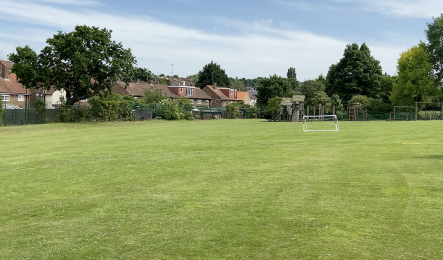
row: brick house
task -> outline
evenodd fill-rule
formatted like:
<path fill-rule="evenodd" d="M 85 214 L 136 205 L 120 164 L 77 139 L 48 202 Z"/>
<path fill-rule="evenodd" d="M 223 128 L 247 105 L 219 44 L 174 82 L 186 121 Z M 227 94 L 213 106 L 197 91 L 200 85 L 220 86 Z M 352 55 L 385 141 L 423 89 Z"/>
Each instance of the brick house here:
<path fill-rule="evenodd" d="M 0 60 L 0 68 L 1 72 L 0 81 L 0 98 L 2 106 L 7 109 L 21 108 L 24 109 L 27 105 L 29 108 L 29 100 L 30 94 L 28 90 L 24 88 L 22 84 L 18 83 L 16 75 L 10 71 L 12 67 L 12 63 L 10 61 L 6 61 Z"/>
<path fill-rule="evenodd" d="M 211 86 L 212 85 L 208 85 L 202 89 L 207 94 L 212 98 L 212 101 L 211 106 L 214 107 L 225 107 L 229 104 L 233 102 L 237 102 L 237 98 L 233 97 L 237 95 L 237 93 L 235 89 L 230 90 L 232 89 L 224 88 L 218 88 L 216 83 L 215 83 Z M 230 96 L 228 96 L 224 94 L 225 92 L 229 95 Z"/>
<path fill-rule="evenodd" d="M 185 97 L 191 100 L 192 104 L 195 106 L 205 107 L 209 107 L 211 103 L 212 99 L 208 94 L 199 88 L 197 88 L 193 86 L 186 86 L 183 85 L 179 86 L 168 86 L 168 89 L 173 93 L 179 97 Z"/>

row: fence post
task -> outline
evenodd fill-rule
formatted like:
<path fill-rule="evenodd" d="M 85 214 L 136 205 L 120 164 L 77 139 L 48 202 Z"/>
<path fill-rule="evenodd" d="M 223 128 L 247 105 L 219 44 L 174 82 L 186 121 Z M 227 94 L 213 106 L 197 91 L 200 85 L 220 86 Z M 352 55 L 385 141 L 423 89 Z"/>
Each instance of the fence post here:
<path fill-rule="evenodd" d="M 417 121 L 418 117 L 418 104 L 419 103 L 415 102 L 415 121 Z"/>

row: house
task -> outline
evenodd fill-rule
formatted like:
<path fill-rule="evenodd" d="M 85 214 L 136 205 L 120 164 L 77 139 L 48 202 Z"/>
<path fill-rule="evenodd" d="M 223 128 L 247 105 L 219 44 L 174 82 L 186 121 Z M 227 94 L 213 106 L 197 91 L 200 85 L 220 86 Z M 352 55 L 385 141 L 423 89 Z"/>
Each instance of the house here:
<path fill-rule="evenodd" d="M 192 78 L 171 78 L 170 81 L 170 85 L 173 86 L 194 86 L 194 83 Z"/>
<path fill-rule="evenodd" d="M 208 94 L 199 88 L 197 88 L 193 86 L 185 86 L 182 85 L 178 86 L 168 86 L 168 89 L 173 93 L 179 97 L 186 97 L 191 100 L 192 104 L 195 106 L 205 107 L 209 107 L 211 103 L 212 99 Z"/>
<path fill-rule="evenodd" d="M 237 100 L 238 102 L 242 101 L 246 104 L 251 105 L 251 100 L 248 92 L 244 91 L 238 91 L 237 96 Z"/>
<path fill-rule="evenodd" d="M 233 97 L 236 96 L 237 91 L 233 89 L 223 88 L 218 88 L 216 83 L 213 83 L 213 85 L 208 85 L 202 89 L 207 94 L 212 98 L 212 101 L 211 106 L 214 107 L 225 107 L 229 104 L 237 101 L 237 99 Z M 225 92 L 230 95 L 228 96 L 224 94 Z"/>
<path fill-rule="evenodd" d="M 175 94 L 170 91 L 166 85 L 153 84 L 149 84 L 143 81 L 141 81 L 130 83 L 127 87 L 126 85 L 123 81 L 119 81 L 115 83 L 114 83 L 111 88 L 111 92 L 125 96 L 126 95 L 132 94 L 136 99 L 141 98 L 143 98 L 145 89 L 159 89 L 162 91 L 163 95 L 171 99 L 179 98 L 177 97 L 179 96 Z"/>
<path fill-rule="evenodd" d="M 23 108 L 29 107 L 29 98 L 30 94 L 28 90 L 24 88 L 22 84 L 19 83 L 15 74 L 10 72 L 13 64 L 9 61 L 0 60 L 0 68 L 1 72 L 0 81 L 0 98 L 2 106 L 7 109 Z"/>

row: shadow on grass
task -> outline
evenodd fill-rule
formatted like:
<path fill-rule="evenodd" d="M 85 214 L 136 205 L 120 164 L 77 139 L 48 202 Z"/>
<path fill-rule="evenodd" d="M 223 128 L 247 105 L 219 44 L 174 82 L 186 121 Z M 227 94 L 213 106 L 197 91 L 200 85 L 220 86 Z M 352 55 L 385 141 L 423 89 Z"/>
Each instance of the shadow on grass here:
<path fill-rule="evenodd" d="M 420 158 L 427 159 L 442 160 L 443 160 L 443 154 L 439 154 L 441 155 L 432 155 L 424 156 L 420 156 Z"/>

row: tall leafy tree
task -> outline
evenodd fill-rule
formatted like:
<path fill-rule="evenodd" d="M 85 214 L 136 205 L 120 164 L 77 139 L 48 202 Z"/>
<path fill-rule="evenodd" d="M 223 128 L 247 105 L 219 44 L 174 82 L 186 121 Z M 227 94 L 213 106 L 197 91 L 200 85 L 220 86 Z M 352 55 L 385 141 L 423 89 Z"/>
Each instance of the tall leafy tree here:
<path fill-rule="evenodd" d="M 305 97 L 305 104 L 309 106 L 310 106 L 314 105 L 312 101 L 312 100 L 316 94 L 316 93 L 325 91 L 325 86 L 321 81 L 315 80 L 307 80 L 303 82 L 302 81 L 300 88 L 301 93 L 306 96 Z"/>
<path fill-rule="evenodd" d="M 433 67 L 434 73 L 435 78 L 441 83 L 443 79 L 443 13 L 439 18 L 433 18 L 433 23 L 428 23 L 428 30 L 425 31 L 427 36 L 428 42 L 426 48 L 428 52 L 430 61 Z"/>
<path fill-rule="evenodd" d="M 438 89 L 435 83 L 432 70 L 432 66 L 429 61 L 429 57 L 425 49 L 426 47 L 423 42 L 402 53 L 397 65 L 398 73 L 397 81 L 394 83 L 390 98 L 394 105 L 410 105 L 416 102 L 420 102 L 431 96 L 438 94 Z"/>
<path fill-rule="evenodd" d="M 296 91 L 299 91 L 299 82 L 297 81 L 296 74 L 296 69 L 294 67 L 290 67 L 288 70 L 287 75 L 288 82 L 290 83 L 292 89 Z"/>
<path fill-rule="evenodd" d="M 211 63 L 205 65 L 202 70 L 198 73 L 198 80 L 195 85 L 197 86 L 195 87 L 203 88 L 208 85 L 212 85 L 215 81 L 216 82 L 218 86 L 223 87 L 229 88 L 230 86 L 230 81 L 224 70 L 218 64 L 211 61 Z"/>
<path fill-rule="evenodd" d="M 292 78 L 296 79 L 296 71 L 294 67 L 290 67 L 288 70 L 287 74 L 287 78 L 289 79 Z"/>
<path fill-rule="evenodd" d="M 266 78 L 261 79 L 259 84 L 257 88 L 258 93 L 257 96 L 257 104 L 260 106 L 267 106 L 268 100 L 269 100 L 275 97 L 291 97 L 292 95 L 291 91 L 291 87 L 286 79 L 276 75 Z"/>
<path fill-rule="evenodd" d="M 111 40 L 111 30 L 103 29 L 99 29 L 98 27 L 76 26 L 74 31 L 69 33 L 60 32 L 46 41 L 47 45 L 38 56 L 29 46 L 15 48 L 17 53 L 10 54 L 9 58 L 14 64 L 12 70 L 17 76 L 19 80 L 26 88 L 30 88 L 38 86 L 48 89 L 52 86 L 59 90 L 64 89 L 67 93 L 67 104 L 71 105 L 80 100 L 88 98 L 110 89 L 113 83 L 120 78 L 128 84 L 132 79 L 134 72 L 135 57 L 131 54 L 131 50 L 123 48 L 122 44 Z"/>
<path fill-rule="evenodd" d="M 369 49 L 364 42 L 360 47 L 356 43 L 346 46 L 343 57 L 338 63 L 330 66 L 326 79 L 327 82 L 325 91 L 330 97 L 334 94 L 338 94 L 344 102 L 348 101 L 355 95 L 365 95 L 372 98 L 377 98 L 379 91 L 380 81 L 382 74 L 382 69 L 379 61 L 372 56 Z"/>
<path fill-rule="evenodd" d="M 148 69 L 144 68 L 135 68 L 134 73 L 134 77 L 139 80 L 148 82 L 149 80 L 153 79 L 153 75 L 154 76 Z"/>

